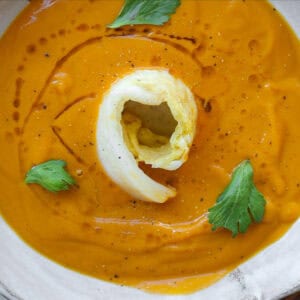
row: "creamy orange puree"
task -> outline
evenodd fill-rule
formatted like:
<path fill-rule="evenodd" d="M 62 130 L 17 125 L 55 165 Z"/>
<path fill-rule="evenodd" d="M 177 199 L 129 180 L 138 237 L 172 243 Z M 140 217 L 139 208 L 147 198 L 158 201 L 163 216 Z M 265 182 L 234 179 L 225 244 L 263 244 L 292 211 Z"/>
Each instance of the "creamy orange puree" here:
<path fill-rule="evenodd" d="M 100 279 L 162 293 L 182 293 L 191 292 L 215 282 L 238 265 L 283 235 L 300 214 L 300 154 L 300 133 L 299 129 L 300 103 L 300 58 L 299 41 L 277 11 L 267 1 L 202 1 L 184 0 L 170 22 L 163 26 L 135 26 L 114 30 L 105 28 L 117 15 L 124 1 L 51 0 L 31 2 L 9 28 L 0 42 L 0 123 L 0 153 L 2 160 L 0 171 L 0 209 L 4 218 L 29 245 L 60 264 Z M 115 80 L 140 68 L 163 68 L 184 82 L 193 92 L 198 106 L 197 133 L 187 162 L 177 171 L 164 171 L 141 166 L 153 179 L 177 189 L 177 196 L 163 204 L 146 203 L 132 198 L 110 180 L 101 167 L 96 150 L 95 134 L 98 108 L 104 94 Z M 212 232 L 207 219 L 207 210 L 214 205 L 217 197 L 229 182 L 232 169 L 245 158 L 250 158 L 254 167 L 255 183 L 267 200 L 266 213 L 262 223 L 251 225 L 247 233 L 232 239 L 231 233 L 222 229 Z M 79 185 L 69 191 L 53 194 L 36 185 L 25 185 L 24 180 L 25 173 L 34 165 L 51 159 L 64 159 L 68 164 L 68 169 Z"/>

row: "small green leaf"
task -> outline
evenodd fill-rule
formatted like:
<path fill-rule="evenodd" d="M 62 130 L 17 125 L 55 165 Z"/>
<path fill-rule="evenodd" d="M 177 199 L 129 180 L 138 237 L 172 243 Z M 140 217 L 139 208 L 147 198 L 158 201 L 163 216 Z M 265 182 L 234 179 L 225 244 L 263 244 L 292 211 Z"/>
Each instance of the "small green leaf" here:
<path fill-rule="evenodd" d="M 49 191 L 54 192 L 69 190 L 70 186 L 77 184 L 71 176 L 64 168 L 66 166 L 66 162 L 62 160 L 49 160 L 48 162 L 42 163 L 31 168 L 27 173 L 25 179 L 25 183 L 29 184 L 34 183 L 38 184 Z"/>
<path fill-rule="evenodd" d="M 231 181 L 220 196 L 218 198 L 215 205 L 209 209 L 208 218 L 209 222 L 213 225 L 212 230 L 215 230 L 220 227 L 226 228 L 231 231 L 234 237 L 239 233 L 245 233 L 252 221 L 261 222 L 263 218 L 266 202 L 263 195 L 256 188 L 253 181 L 253 169 L 250 160 L 245 160 L 236 167 L 233 173 Z"/>
<path fill-rule="evenodd" d="M 113 28 L 117 28 L 126 25 L 148 24 L 155 25 L 162 25 L 167 22 L 172 14 L 174 14 L 177 8 L 180 4 L 180 0 L 125 0 L 125 3 L 119 15 L 115 21 L 106 27 Z"/>

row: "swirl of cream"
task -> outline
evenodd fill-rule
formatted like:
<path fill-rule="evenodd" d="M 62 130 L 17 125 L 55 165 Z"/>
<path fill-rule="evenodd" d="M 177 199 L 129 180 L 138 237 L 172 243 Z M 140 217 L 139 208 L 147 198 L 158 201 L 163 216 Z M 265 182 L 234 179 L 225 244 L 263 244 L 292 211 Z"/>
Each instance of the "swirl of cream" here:
<path fill-rule="evenodd" d="M 144 162 L 155 168 L 161 168 L 167 170 L 176 170 L 187 160 L 189 150 L 195 134 L 196 127 L 197 109 L 193 95 L 188 87 L 180 80 L 175 78 L 165 70 L 138 70 L 115 82 L 104 96 L 99 108 L 99 114 L 97 128 L 97 148 L 99 158 L 108 176 L 123 189 L 139 200 L 162 203 L 176 195 L 176 191 L 173 187 L 165 186 L 155 181 L 145 174 L 138 166 L 138 162 Z M 132 114 L 124 113 L 124 107 L 127 101 L 135 102 L 145 105 L 158 106 L 163 103 L 167 104 L 173 117 L 177 124 L 173 133 L 169 138 L 155 133 L 148 128 L 144 128 L 142 120 Z"/>

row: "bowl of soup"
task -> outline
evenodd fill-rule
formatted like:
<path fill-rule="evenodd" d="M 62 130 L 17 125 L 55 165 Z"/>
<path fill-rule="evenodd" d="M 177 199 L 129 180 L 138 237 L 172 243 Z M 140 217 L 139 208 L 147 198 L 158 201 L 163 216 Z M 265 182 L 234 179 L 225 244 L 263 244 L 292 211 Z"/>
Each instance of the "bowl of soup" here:
<path fill-rule="evenodd" d="M 1 125 L 0 218 L 0 294 L 9 299 L 193 299 L 277 299 L 299 289 L 299 237 L 300 194 L 299 156 L 300 72 L 299 19 L 300 1 L 247 1 L 187 0 L 152 1 L 70 0 L 5 1 L 0 2 L 0 65 Z"/>

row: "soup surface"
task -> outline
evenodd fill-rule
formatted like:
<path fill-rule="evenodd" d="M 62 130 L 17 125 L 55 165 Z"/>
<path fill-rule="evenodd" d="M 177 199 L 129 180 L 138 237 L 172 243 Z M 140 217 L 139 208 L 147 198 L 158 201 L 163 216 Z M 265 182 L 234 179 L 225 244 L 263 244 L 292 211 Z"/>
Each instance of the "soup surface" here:
<path fill-rule="evenodd" d="M 118 14 L 124 1 L 98 0 L 80 0 L 64 1 L 31 1 L 0 40 L 0 138 L 2 162 L 0 168 L 0 211 L 6 220 L 27 243 L 48 257 L 70 268 L 104 280 L 164 293 L 180 293 L 191 292 L 215 282 L 238 265 L 280 237 L 300 215 L 300 175 L 300 133 L 299 129 L 300 103 L 300 60 L 299 41 L 277 11 L 266 1 L 244 1 L 184 0 L 169 22 L 163 26 L 138 25 L 114 30 L 106 27 Z M 99 107 L 104 94 L 117 79 L 140 69 L 167 69 L 173 76 L 182 80 L 193 92 L 198 107 L 197 132 L 187 161 L 179 170 L 167 171 L 141 165 L 144 171 L 155 180 L 176 188 L 177 196 L 163 204 L 148 203 L 134 199 L 110 180 L 103 170 L 97 154 L 95 133 Z M 217 197 L 229 182 L 233 168 L 247 157 L 253 163 L 255 185 L 264 195 L 267 202 L 265 215 L 262 223 L 251 225 L 248 232 L 233 238 L 229 231 L 222 229 L 213 232 L 207 218 L 207 210 L 214 205 Z M 71 190 L 53 194 L 36 185 L 26 185 L 23 177 L 32 166 L 50 159 L 64 159 L 68 164 L 68 169 L 79 185 Z"/>

